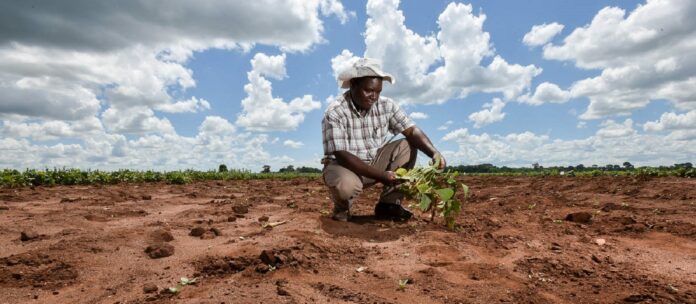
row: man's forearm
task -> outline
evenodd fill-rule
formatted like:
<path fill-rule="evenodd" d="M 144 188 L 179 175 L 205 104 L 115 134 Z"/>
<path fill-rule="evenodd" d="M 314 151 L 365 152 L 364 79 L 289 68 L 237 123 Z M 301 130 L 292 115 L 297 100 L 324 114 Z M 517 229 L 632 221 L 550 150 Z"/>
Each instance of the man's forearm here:
<path fill-rule="evenodd" d="M 410 145 L 425 153 L 428 157 L 432 158 L 437 153 L 439 153 L 425 133 L 417 127 L 413 126 L 414 127 L 409 128 L 402 133 Z"/>
<path fill-rule="evenodd" d="M 349 152 L 345 151 L 335 151 L 334 154 L 339 164 L 355 173 L 355 174 L 376 180 L 382 182 L 384 181 L 385 173 L 374 168 L 368 165 L 359 158 L 353 154 Z"/>

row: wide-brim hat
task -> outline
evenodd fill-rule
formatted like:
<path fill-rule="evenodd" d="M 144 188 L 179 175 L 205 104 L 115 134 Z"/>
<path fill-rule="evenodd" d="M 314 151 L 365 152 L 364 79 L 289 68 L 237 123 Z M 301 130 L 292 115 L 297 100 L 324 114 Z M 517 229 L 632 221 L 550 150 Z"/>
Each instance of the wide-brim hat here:
<path fill-rule="evenodd" d="M 367 77 L 379 77 L 394 84 L 394 78 L 391 74 L 384 72 L 381 68 L 381 66 L 377 60 L 369 58 L 360 58 L 349 68 L 339 73 L 338 78 L 338 82 L 342 88 L 350 88 L 350 80 L 354 78 Z"/>

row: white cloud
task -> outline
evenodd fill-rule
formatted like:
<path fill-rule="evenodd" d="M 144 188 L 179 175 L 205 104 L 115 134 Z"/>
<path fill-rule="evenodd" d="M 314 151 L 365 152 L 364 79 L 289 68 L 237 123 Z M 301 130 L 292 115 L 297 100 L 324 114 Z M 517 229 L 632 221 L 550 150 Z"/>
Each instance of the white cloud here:
<path fill-rule="evenodd" d="M 273 97 L 271 83 L 264 77 L 268 73 L 275 78 L 283 78 L 285 74 L 285 55 L 269 56 L 262 53 L 257 53 L 252 60 L 252 70 L 247 73 L 249 83 L 243 87 L 248 96 L 241 101 L 243 112 L 239 114 L 236 124 L 253 131 L 265 132 L 274 131 L 287 131 L 294 130 L 304 119 L 304 113 L 320 108 L 321 102 L 313 100 L 312 95 L 305 95 L 300 98 L 296 98 L 287 103 L 280 98 Z"/>
<path fill-rule="evenodd" d="M 502 111 L 505 105 L 503 101 L 498 98 L 494 98 L 492 103 L 487 103 L 483 105 L 484 110 L 470 114 L 468 118 L 475 123 L 474 128 L 480 128 L 484 126 L 504 119 L 505 115 Z"/>
<path fill-rule="evenodd" d="M 167 118 L 158 118 L 150 108 L 140 106 L 123 109 L 110 108 L 103 112 L 102 117 L 102 122 L 108 131 L 117 133 L 140 134 L 156 132 L 165 133 L 175 133 L 174 128 Z"/>
<path fill-rule="evenodd" d="M 413 112 L 409 114 L 409 117 L 415 120 L 419 120 L 426 119 L 429 117 L 428 114 L 421 112 Z"/>
<path fill-rule="evenodd" d="M 543 82 L 537 86 L 533 96 L 525 95 L 518 97 L 518 101 L 532 105 L 536 106 L 541 105 L 545 103 L 565 103 L 570 99 L 571 95 L 569 91 L 565 91 L 560 88 L 555 84 L 547 82 Z"/>
<path fill-rule="evenodd" d="M 399 0 L 369 0 L 367 6 L 368 20 L 366 24 L 365 38 L 366 50 L 364 56 L 382 60 L 384 70 L 395 75 L 397 86 L 386 85 L 383 92 L 401 103 L 416 104 L 442 103 L 452 98 L 463 98 L 473 92 L 502 93 L 505 99 L 513 99 L 529 89 L 532 78 L 542 71 L 533 65 L 523 66 L 509 63 L 495 53 L 488 33 L 483 31 L 483 26 L 486 16 L 481 13 L 477 16 L 472 13 L 472 5 L 450 3 L 438 18 L 439 32 L 435 35 L 421 36 L 405 26 L 405 18 L 402 11 L 398 10 Z M 345 50 L 331 61 L 335 76 L 356 58 L 350 51 Z M 482 65 L 483 58 L 494 57 L 488 66 Z"/>
<path fill-rule="evenodd" d="M 564 27 L 564 25 L 554 22 L 554 23 L 538 25 L 534 25 L 530 31 L 524 35 L 523 40 L 524 44 L 532 47 L 537 46 L 543 45 L 549 42 L 551 39 L 562 31 Z"/>
<path fill-rule="evenodd" d="M 603 138 L 615 138 L 626 137 L 637 134 L 633 127 L 633 123 L 632 119 L 626 119 L 622 125 L 611 120 L 604 121 L 601 125 L 601 128 L 596 133 L 597 136 Z"/>
<path fill-rule="evenodd" d="M 682 114 L 677 114 L 673 112 L 667 113 L 662 114 L 659 120 L 655 121 L 651 121 L 644 124 L 643 129 L 647 131 L 679 130 L 696 130 L 696 110 Z"/>
<path fill-rule="evenodd" d="M 294 149 L 298 149 L 305 145 L 302 142 L 290 140 L 288 139 L 283 142 L 283 145 L 287 146 Z"/>
<path fill-rule="evenodd" d="M 201 52 L 211 48 L 248 50 L 256 44 L 270 45 L 291 52 L 303 52 L 324 41 L 322 16 L 336 15 L 343 23 L 354 13 L 345 11 L 341 3 L 335 0 L 229 2 L 205 1 L 193 3 L 186 1 L 155 1 L 146 3 L 125 0 L 118 3 L 96 3 L 78 0 L 68 3 L 45 3 L 40 6 L 18 1 L 3 6 L 0 17 L 0 73 L 0 116 L 4 119 L 15 116 L 20 120 L 39 119 L 26 127 L 41 129 L 40 124 L 57 126 L 53 121 L 82 121 L 102 118 L 108 132 L 144 133 L 173 131 L 168 119 L 155 117 L 153 110 L 170 113 L 203 111 L 211 108 L 208 101 L 195 97 L 181 101 L 174 97 L 197 85 L 192 73 L 185 65 L 195 52 Z M 257 62 L 259 71 L 277 79 L 285 77 L 284 62 Z M 307 103 L 303 98 L 294 103 L 299 108 Z"/>
<path fill-rule="evenodd" d="M 696 108 L 696 56 L 692 56 L 696 51 L 696 21 L 693 17 L 696 13 L 696 2 L 685 0 L 648 0 L 627 15 L 624 10 L 616 7 L 607 7 L 598 12 L 590 24 L 576 29 L 564 39 L 561 45 L 548 44 L 544 48 L 544 57 L 548 59 L 574 61 L 577 67 L 585 69 L 601 69 L 601 75 L 577 81 L 570 90 L 573 97 L 588 97 L 590 101 L 588 108 L 580 117 L 584 119 L 595 119 L 612 115 L 628 115 L 633 111 L 644 107 L 652 100 L 664 99 L 669 101 L 679 110 L 692 110 Z"/>
<path fill-rule="evenodd" d="M 169 104 L 157 105 L 156 109 L 163 112 L 174 113 L 192 112 L 196 112 L 210 109 L 210 105 L 208 101 L 204 99 L 200 99 L 193 97 L 187 100 Z"/>
<path fill-rule="evenodd" d="M 449 126 L 453 124 L 453 121 L 449 120 L 447 121 L 442 125 L 437 128 L 437 130 L 443 131 L 449 129 Z"/>
<path fill-rule="evenodd" d="M 39 141 L 50 140 L 56 140 L 66 138 L 87 138 L 101 133 L 104 131 L 100 120 L 94 117 L 78 121 L 64 121 L 56 120 L 33 122 L 26 122 L 4 121 L 2 127 L 0 127 L 0 134 L 7 137 L 22 138 L 28 138 Z"/>
<path fill-rule="evenodd" d="M 443 152 L 449 163 L 456 164 L 470 164 L 491 163 L 500 166 L 524 166 L 528 167 L 533 163 L 537 162 L 545 166 L 551 166 L 558 165 L 562 166 L 582 164 L 588 166 L 593 165 L 620 164 L 627 160 L 637 165 L 649 165 L 653 166 L 693 161 L 690 157 L 696 153 L 696 144 L 692 141 L 676 141 L 667 137 L 648 134 L 639 134 L 632 129 L 632 123 L 629 119 L 622 124 L 612 122 L 605 122 L 605 126 L 594 135 L 583 139 L 574 139 L 570 140 L 554 139 L 546 135 L 539 135 L 529 132 L 506 134 L 508 135 L 472 134 L 466 129 L 457 129 L 445 135 L 442 140 L 454 142 L 457 146 L 457 150 Z"/>

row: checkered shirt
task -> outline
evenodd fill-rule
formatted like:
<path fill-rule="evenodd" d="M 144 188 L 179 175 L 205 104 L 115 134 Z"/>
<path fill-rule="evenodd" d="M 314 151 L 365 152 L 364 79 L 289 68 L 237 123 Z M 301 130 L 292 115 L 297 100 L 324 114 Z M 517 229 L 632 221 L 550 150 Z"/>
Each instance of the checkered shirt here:
<path fill-rule="evenodd" d="M 363 117 L 350 100 L 350 96 L 346 93 L 340 96 L 329 105 L 322 121 L 322 132 L 323 138 L 324 160 L 335 159 L 333 152 L 342 151 L 350 152 L 365 162 L 370 163 L 375 157 L 378 149 L 388 141 L 388 132 L 395 136 L 415 124 L 394 101 L 386 97 L 381 97 Z"/>

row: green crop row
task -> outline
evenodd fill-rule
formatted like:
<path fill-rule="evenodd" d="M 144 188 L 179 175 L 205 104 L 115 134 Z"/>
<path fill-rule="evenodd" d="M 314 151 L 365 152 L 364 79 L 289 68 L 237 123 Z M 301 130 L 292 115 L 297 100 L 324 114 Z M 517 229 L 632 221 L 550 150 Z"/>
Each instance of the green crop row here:
<path fill-rule="evenodd" d="M 554 169 L 528 170 L 507 171 L 487 173 L 463 173 L 472 176 L 553 176 L 586 177 L 611 176 L 654 177 L 673 177 L 696 178 L 696 168 L 658 169 L 660 168 L 637 168 L 639 169 L 616 171 L 598 170 L 600 169 L 576 171 L 572 170 L 568 171 Z"/>
<path fill-rule="evenodd" d="M 111 171 L 68 169 L 27 170 L 23 171 L 5 169 L 0 172 L 0 187 L 44 186 L 65 185 L 99 185 L 125 183 L 163 182 L 171 184 L 186 184 L 194 181 L 213 180 L 243 180 L 276 178 L 281 179 L 290 179 L 300 177 L 317 177 L 321 174 L 313 173 L 287 172 L 277 173 L 255 173 L 244 170 L 231 170 L 223 172 L 215 171 L 199 171 L 191 170 L 160 172 L 156 171 L 145 171 L 125 170 Z"/>

